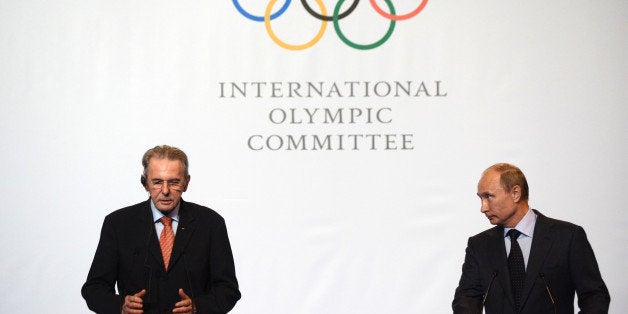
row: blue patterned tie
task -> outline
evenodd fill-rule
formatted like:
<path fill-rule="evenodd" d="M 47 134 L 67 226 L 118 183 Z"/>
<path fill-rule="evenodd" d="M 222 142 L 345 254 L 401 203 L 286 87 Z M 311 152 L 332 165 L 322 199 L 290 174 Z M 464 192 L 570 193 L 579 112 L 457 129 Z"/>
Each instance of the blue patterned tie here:
<path fill-rule="evenodd" d="M 523 255 L 517 239 L 521 233 L 517 229 L 512 229 L 508 231 L 507 235 L 510 236 L 511 244 L 510 252 L 508 258 L 508 264 L 512 288 L 515 304 L 517 311 L 520 311 L 522 293 L 523 291 L 525 279 L 525 265 Z"/>

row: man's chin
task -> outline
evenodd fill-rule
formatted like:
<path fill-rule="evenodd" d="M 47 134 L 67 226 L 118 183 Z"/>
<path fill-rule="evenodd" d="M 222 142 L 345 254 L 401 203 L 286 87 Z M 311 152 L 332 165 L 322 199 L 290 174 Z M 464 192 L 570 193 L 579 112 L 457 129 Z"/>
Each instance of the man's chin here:
<path fill-rule="evenodd" d="M 171 212 L 176 206 L 177 205 L 173 203 L 175 202 L 170 202 L 163 204 L 165 203 L 158 202 L 155 206 L 159 211 L 165 214 L 167 214 Z"/>

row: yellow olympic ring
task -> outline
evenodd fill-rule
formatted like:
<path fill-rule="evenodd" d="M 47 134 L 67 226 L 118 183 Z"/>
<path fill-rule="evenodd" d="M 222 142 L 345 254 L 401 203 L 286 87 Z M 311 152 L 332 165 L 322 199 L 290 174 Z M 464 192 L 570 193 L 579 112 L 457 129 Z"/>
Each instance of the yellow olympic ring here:
<path fill-rule="evenodd" d="M 271 0 L 268 5 L 265 12 L 264 17 L 264 22 L 266 30 L 271 39 L 278 45 L 286 49 L 291 50 L 303 50 L 311 47 L 317 43 L 322 37 L 326 29 L 327 21 L 322 21 L 322 23 L 318 33 L 314 38 L 305 44 L 295 45 L 290 44 L 286 43 L 279 39 L 273 31 L 270 24 L 271 18 L 271 12 L 274 5 L 276 4 L 277 0 Z M 322 0 L 315 0 L 320 9 L 322 15 L 326 15 L 327 13 L 326 9 Z"/>

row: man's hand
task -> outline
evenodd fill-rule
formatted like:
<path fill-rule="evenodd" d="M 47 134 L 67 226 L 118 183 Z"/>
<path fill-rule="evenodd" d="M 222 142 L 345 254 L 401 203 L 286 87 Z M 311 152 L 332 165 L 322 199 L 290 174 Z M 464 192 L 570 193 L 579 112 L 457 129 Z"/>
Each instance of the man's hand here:
<path fill-rule="evenodd" d="M 187 313 L 191 314 L 194 313 L 194 308 L 192 299 L 182 290 L 184 289 L 179 289 L 179 295 L 181 299 L 181 301 L 177 302 L 173 310 L 173 313 Z"/>
<path fill-rule="evenodd" d="M 124 300 L 124 303 L 122 309 L 122 314 L 134 314 L 143 313 L 143 301 L 142 297 L 146 295 L 146 290 L 144 289 L 139 292 L 133 295 L 127 295 Z"/>

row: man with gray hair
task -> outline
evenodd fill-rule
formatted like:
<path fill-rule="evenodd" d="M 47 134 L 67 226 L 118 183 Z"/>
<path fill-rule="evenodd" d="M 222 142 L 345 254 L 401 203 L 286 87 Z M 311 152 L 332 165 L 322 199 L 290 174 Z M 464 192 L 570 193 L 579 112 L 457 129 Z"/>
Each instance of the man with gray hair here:
<path fill-rule="evenodd" d="M 188 159 L 185 153 L 176 147 L 164 145 L 147 150 L 142 159 L 143 172 L 140 178 L 143 186 L 149 195 L 148 200 L 113 212 L 105 217 L 98 246 L 86 281 L 81 291 L 90 310 L 99 313 L 228 313 L 240 298 L 232 253 L 224 219 L 212 209 L 183 200 L 181 196 L 187 190 L 190 180 Z"/>
<path fill-rule="evenodd" d="M 469 238 L 461 276 L 452 305 L 453 313 L 481 313 L 484 307 L 486 313 L 519 313 L 523 314 L 554 313 L 574 313 L 574 294 L 578 294 L 578 305 L 583 313 L 607 313 L 610 301 L 608 290 L 602 278 L 592 249 L 582 227 L 567 222 L 549 218 L 528 206 L 529 189 L 526 178 L 520 169 L 510 164 L 501 163 L 492 166 L 485 170 L 478 184 L 477 194 L 481 201 L 481 211 L 495 227 Z"/>

